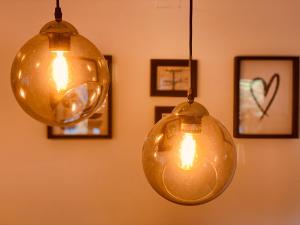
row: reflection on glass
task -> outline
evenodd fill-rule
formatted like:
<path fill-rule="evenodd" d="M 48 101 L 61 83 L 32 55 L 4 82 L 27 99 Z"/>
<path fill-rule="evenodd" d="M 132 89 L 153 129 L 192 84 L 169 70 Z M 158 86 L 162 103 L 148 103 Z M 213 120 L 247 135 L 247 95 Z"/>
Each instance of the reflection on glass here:
<path fill-rule="evenodd" d="M 20 87 L 20 92 L 19 93 L 21 97 L 25 99 L 26 97 L 25 91 L 21 88 Z"/>
<path fill-rule="evenodd" d="M 242 133 L 247 133 L 250 131 L 256 131 L 256 132 L 260 131 L 262 124 L 259 120 L 263 113 L 262 112 L 257 105 L 251 93 L 251 87 L 256 98 L 260 105 L 264 105 L 266 99 L 264 95 L 264 89 L 263 85 L 260 81 L 256 81 L 252 83 L 253 79 L 241 79 L 240 82 L 240 112 L 239 116 L 240 122 L 239 132 Z"/>

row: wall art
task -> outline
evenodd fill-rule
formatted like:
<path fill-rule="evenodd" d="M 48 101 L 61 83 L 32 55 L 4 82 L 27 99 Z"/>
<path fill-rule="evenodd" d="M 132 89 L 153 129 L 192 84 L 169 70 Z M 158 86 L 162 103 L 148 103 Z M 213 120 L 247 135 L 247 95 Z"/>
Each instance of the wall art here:
<path fill-rule="evenodd" d="M 102 106 L 89 118 L 79 123 L 74 126 L 68 127 L 55 127 L 47 126 L 47 135 L 49 139 L 88 139 L 95 138 L 93 139 L 102 138 L 112 138 L 112 80 L 111 78 L 110 88 L 107 96 Z M 106 55 L 105 57 L 107 61 L 109 69 L 110 75 L 112 78 L 112 56 Z"/>
<path fill-rule="evenodd" d="M 188 88 L 192 79 L 192 87 L 193 93 L 196 98 L 197 94 L 197 60 L 192 60 L 192 72 L 190 76 L 188 64 L 188 60 L 170 59 L 151 59 L 151 83 L 150 92 L 151 96 L 163 96 L 182 97 L 186 97 Z"/>
<path fill-rule="evenodd" d="M 235 81 L 234 114 L 234 136 L 238 138 L 298 138 L 298 112 L 299 90 L 299 57 L 287 56 L 239 56 L 235 58 Z"/>

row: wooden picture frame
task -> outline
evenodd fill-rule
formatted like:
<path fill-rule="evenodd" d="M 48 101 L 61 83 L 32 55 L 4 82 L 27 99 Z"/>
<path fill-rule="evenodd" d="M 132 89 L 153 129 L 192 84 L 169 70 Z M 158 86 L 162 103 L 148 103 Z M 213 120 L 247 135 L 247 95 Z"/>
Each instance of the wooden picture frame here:
<path fill-rule="evenodd" d="M 191 67 L 192 71 L 190 76 L 189 68 L 188 66 L 190 61 L 181 59 L 151 59 L 151 71 L 150 94 L 152 96 L 158 96 L 181 97 L 186 97 L 190 82 L 190 78 L 192 80 L 192 89 L 194 97 L 197 97 L 197 70 L 198 72 L 197 60 L 193 60 Z"/>
<path fill-rule="evenodd" d="M 299 86 L 299 57 L 291 56 L 236 56 L 234 62 L 234 122 L 233 133 L 235 138 L 298 138 Z"/>
<path fill-rule="evenodd" d="M 104 106 L 101 111 L 96 113 L 89 118 L 71 128 L 55 127 L 47 126 L 47 135 L 48 139 L 112 139 L 112 55 L 106 55 L 104 56 L 107 61 L 108 66 L 111 79 L 110 86 L 107 96 L 106 100 L 104 102 Z M 69 131 L 77 128 L 75 127 L 79 125 L 85 123 L 89 130 L 90 130 L 89 126 L 92 126 L 91 130 L 92 129 L 98 130 L 95 133 L 85 132 L 78 131 L 70 132 Z M 100 130 L 99 123 L 105 121 L 105 127 L 104 131 L 97 132 Z M 99 122 L 101 114 L 103 115 L 106 114 L 104 120 Z"/>
<path fill-rule="evenodd" d="M 176 107 L 174 106 L 155 106 L 155 112 L 154 123 L 156 123 L 161 119 L 167 114 L 170 114 L 173 110 Z"/>

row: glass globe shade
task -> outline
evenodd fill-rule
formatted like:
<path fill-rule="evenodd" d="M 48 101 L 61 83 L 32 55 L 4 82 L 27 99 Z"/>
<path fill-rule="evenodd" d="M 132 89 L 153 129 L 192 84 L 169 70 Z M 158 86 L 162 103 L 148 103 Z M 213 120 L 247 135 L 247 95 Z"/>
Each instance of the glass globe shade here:
<path fill-rule="evenodd" d="M 77 30 L 70 24 L 64 21 L 59 22 L 53 21 L 46 24 L 41 30 L 39 34 L 35 36 L 24 45 L 17 54 L 14 60 L 11 71 L 11 84 L 13 92 L 18 102 L 25 112 L 35 119 L 46 124 L 56 126 L 68 126 L 77 123 L 93 114 L 104 101 L 108 91 L 110 79 L 106 61 L 97 48 L 88 40 L 79 34 Z"/>
<path fill-rule="evenodd" d="M 236 150 L 231 136 L 222 124 L 209 115 L 208 111 L 199 103 L 183 103 L 177 106 L 170 115 L 163 118 L 155 125 L 146 138 L 143 148 L 142 162 L 145 174 L 149 182 L 156 192 L 166 199 L 179 204 L 188 205 L 194 205 L 206 203 L 220 195 L 230 183 L 234 174 L 236 166 Z"/>

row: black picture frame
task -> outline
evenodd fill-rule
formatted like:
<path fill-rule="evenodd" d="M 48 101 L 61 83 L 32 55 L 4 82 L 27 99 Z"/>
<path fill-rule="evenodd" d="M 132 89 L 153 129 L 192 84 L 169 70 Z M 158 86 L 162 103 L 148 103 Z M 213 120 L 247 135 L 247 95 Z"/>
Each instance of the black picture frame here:
<path fill-rule="evenodd" d="M 55 134 L 54 131 L 53 127 L 49 126 L 47 126 L 47 135 L 48 139 L 111 139 L 112 137 L 112 88 L 112 56 L 110 55 L 106 55 L 104 56 L 107 61 L 108 66 L 111 80 L 110 85 L 108 92 L 107 99 L 107 105 L 108 109 L 107 113 L 108 117 L 107 122 L 107 129 L 108 129 L 106 134 L 87 134 L 81 135 L 83 134 L 78 135 L 60 134 Z"/>
<path fill-rule="evenodd" d="M 163 114 L 168 114 L 172 112 L 175 107 L 176 106 L 155 106 L 155 112 L 154 123 L 157 123 L 161 118 L 162 120 Z"/>
<path fill-rule="evenodd" d="M 236 56 L 234 59 L 234 107 L 233 130 L 233 136 L 237 138 L 298 138 L 299 128 L 298 122 L 299 120 L 299 61 L 299 57 L 295 56 Z M 241 79 L 242 63 L 246 61 L 263 61 L 261 60 L 270 61 L 290 61 L 292 66 L 291 81 L 292 79 L 292 97 L 291 102 L 292 106 L 291 113 L 291 129 L 289 133 L 278 133 L 250 134 L 240 133 L 240 100 L 241 96 L 240 89 L 241 84 L 240 81 Z M 273 77 L 269 80 L 268 85 L 264 80 L 264 96 L 266 97 L 269 89 L 272 84 Z M 265 108 L 262 112 L 264 115 L 266 112 L 267 108 Z M 261 79 L 262 78 L 257 78 L 250 81 L 252 82 L 257 79 Z M 272 76 L 279 76 L 277 73 Z M 279 77 L 278 79 L 278 87 L 279 85 Z M 273 96 L 277 94 L 275 93 Z"/>
<path fill-rule="evenodd" d="M 151 59 L 150 64 L 151 62 L 151 72 L 150 91 L 150 95 L 153 96 L 157 96 L 178 97 L 186 97 L 187 95 L 188 85 L 190 84 L 185 84 L 186 88 L 177 90 L 175 88 L 175 74 L 176 70 L 173 71 L 172 76 L 172 89 L 170 90 L 159 90 L 157 86 L 159 73 L 158 75 L 158 68 L 161 67 L 175 67 L 173 68 L 180 67 L 178 68 L 187 67 L 188 69 L 189 62 L 188 60 L 182 59 Z M 197 60 L 192 60 L 191 71 L 192 90 L 194 97 L 197 97 L 197 83 L 198 65 Z"/>

